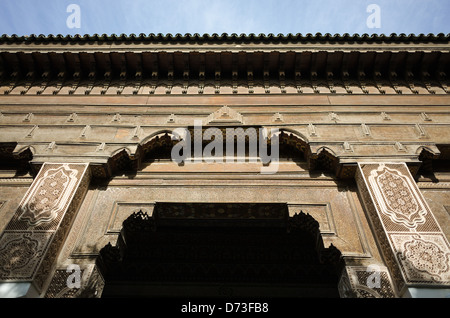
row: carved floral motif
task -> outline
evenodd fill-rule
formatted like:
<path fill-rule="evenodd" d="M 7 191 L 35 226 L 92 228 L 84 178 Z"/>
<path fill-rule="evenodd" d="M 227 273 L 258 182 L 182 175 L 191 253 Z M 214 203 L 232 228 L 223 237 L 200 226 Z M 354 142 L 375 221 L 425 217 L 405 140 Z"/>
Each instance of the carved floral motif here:
<path fill-rule="evenodd" d="M 46 247 L 46 242 L 51 239 L 52 233 L 40 232 L 33 233 L 31 232 L 18 232 L 4 232 L 0 237 L 0 280 L 27 280 L 31 278 L 35 272 L 40 257 L 44 254 Z"/>
<path fill-rule="evenodd" d="M 44 175 L 40 178 L 32 189 L 30 194 L 26 196 L 25 200 L 20 207 L 21 212 L 19 219 L 27 222 L 29 226 L 35 226 L 43 223 L 52 221 L 64 208 L 77 182 L 77 178 L 78 170 L 69 168 L 69 166 L 65 164 L 57 168 L 46 171 Z"/>
<path fill-rule="evenodd" d="M 413 267 L 419 271 L 428 273 L 438 280 L 442 280 L 441 274 L 448 272 L 450 264 L 449 259 L 450 253 L 446 253 L 436 244 L 430 241 L 425 241 L 415 237 L 414 239 L 407 241 L 403 244 L 404 249 L 404 253 L 402 257 L 403 260 L 408 260 Z"/>
<path fill-rule="evenodd" d="M 408 284 L 432 284 L 444 286 L 450 284 L 450 251 L 448 241 L 436 221 L 414 180 L 408 172 L 408 167 L 403 163 L 377 163 L 360 165 L 360 177 L 366 180 L 358 180 L 362 195 L 366 193 L 365 197 L 374 222 L 376 231 L 385 256 L 389 260 L 388 265 L 398 286 L 398 290 L 402 290 L 397 271 L 401 272 L 401 280 Z M 407 228 L 402 230 L 399 225 Z M 395 257 L 395 262 L 390 261 Z"/>
<path fill-rule="evenodd" d="M 392 222 L 403 225 L 411 229 L 415 228 L 420 224 L 425 223 L 425 216 L 427 213 L 425 206 L 418 200 L 413 187 L 408 177 L 403 175 L 399 170 L 388 168 L 382 164 L 376 169 L 372 170 L 368 178 L 380 206 L 381 212 L 389 217 Z"/>
<path fill-rule="evenodd" d="M 30 235 L 25 234 L 23 237 L 19 237 L 8 242 L 0 249 L 0 255 L 3 255 L 0 259 L 0 271 L 7 273 L 9 273 L 17 269 L 27 266 L 31 259 L 36 255 L 38 248 L 39 242 L 36 240 L 30 238 Z"/>

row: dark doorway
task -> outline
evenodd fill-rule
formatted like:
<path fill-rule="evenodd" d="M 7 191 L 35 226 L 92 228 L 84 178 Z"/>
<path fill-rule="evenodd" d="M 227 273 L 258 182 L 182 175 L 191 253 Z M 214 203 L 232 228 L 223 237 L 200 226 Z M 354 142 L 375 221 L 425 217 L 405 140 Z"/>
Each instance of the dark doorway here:
<path fill-rule="evenodd" d="M 287 204 L 269 203 L 156 203 L 152 216 L 142 212 L 132 214 L 123 224 L 123 228 L 115 247 L 109 244 L 102 249 L 97 260 L 97 264 L 105 279 L 104 297 L 255 297 L 339 297 L 337 288 L 339 276 L 343 266 L 341 254 L 334 246 L 324 247 L 318 224 L 309 214 L 301 213 L 290 217 Z"/>

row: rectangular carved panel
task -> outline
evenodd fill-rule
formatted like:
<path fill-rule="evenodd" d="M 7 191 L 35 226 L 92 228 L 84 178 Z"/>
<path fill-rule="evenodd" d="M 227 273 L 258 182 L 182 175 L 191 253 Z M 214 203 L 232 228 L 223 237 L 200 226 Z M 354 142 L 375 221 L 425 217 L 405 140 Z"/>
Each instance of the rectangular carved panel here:
<path fill-rule="evenodd" d="M 405 163 L 358 163 L 357 184 L 364 204 L 371 218 L 372 224 L 389 267 L 397 284 L 397 288 L 401 290 L 404 283 L 410 286 L 425 285 L 441 285 L 446 286 L 450 285 L 450 248 L 447 240 L 407 167 Z"/>
<path fill-rule="evenodd" d="M 395 293 L 393 289 L 388 269 L 383 266 L 374 265 L 372 266 L 347 266 L 343 272 L 338 285 L 341 298 L 392 298 L 396 297 Z"/>
<path fill-rule="evenodd" d="M 80 203 L 87 189 L 89 179 L 88 164 L 44 163 L 42 167 L 22 200 L 12 218 L 0 236 L 0 279 L 4 281 L 32 281 L 38 290 L 42 287 L 53 262 L 56 258 Z"/>

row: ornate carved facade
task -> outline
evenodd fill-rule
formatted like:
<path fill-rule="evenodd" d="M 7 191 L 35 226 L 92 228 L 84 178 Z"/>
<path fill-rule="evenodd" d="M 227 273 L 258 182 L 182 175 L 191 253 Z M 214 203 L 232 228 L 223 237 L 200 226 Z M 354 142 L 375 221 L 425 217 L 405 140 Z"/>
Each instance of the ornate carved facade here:
<path fill-rule="evenodd" d="M 3 36 L 0 40 L 0 276 L 2 297 L 226 296 L 321 297 L 421 297 L 428 295 L 448 297 L 450 293 L 450 99 L 447 76 L 450 72 L 450 37 L 443 35 L 340 36 L 312 35 L 150 35 L 134 36 Z M 178 128 L 192 136 L 180 161 L 174 161 L 173 149 L 181 144 Z M 195 161 L 199 141 L 201 156 L 208 149 L 210 154 Z M 263 160 L 261 150 L 270 150 L 271 160 Z M 252 139 L 259 153 L 252 158 Z M 225 145 L 211 151 L 213 141 Z M 230 128 L 236 134 L 227 140 Z"/>

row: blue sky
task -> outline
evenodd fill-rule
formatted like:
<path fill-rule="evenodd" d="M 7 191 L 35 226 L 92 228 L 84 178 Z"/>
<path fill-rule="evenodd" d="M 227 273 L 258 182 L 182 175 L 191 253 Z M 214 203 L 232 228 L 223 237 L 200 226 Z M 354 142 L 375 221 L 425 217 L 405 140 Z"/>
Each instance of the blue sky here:
<path fill-rule="evenodd" d="M 402 33 L 409 34 L 450 33 L 450 0 L 126 0 L 0 0 L 0 34 L 12 35 L 49 34 L 124 34 L 156 33 L 168 34 L 204 33 L 270 34 L 306 33 L 356 34 L 381 34 Z M 368 17 L 373 13 L 365 11 L 370 4 L 375 4 L 379 7 L 381 28 L 369 28 L 366 22 Z M 65 11 L 70 4 L 77 4 L 80 9 L 80 28 L 71 28 L 66 24 L 67 19 L 73 12 Z"/>

